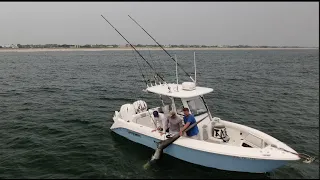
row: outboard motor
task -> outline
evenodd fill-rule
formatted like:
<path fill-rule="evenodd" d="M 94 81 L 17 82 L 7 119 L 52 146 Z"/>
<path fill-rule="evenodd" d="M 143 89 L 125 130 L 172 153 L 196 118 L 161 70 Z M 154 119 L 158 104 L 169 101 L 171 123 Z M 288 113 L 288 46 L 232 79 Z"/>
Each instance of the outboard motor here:
<path fill-rule="evenodd" d="M 135 101 L 133 104 L 134 108 L 135 108 L 136 114 L 147 111 L 147 104 L 146 102 L 142 100 L 137 100 L 139 101 Z"/>
<path fill-rule="evenodd" d="M 135 113 L 135 109 L 133 105 L 131 104 L 125 104 L 121 106 L 120 111 L 120 115 L 122 119 L 126 121 L 130 121 L 132 119 L 133 115 L 137 114 Z"/>

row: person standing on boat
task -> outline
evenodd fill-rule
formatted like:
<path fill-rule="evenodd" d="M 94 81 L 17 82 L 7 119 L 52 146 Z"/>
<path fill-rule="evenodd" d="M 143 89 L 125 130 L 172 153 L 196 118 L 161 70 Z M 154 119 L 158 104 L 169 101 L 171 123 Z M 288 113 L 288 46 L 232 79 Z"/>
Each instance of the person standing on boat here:
<path fill-rule="evenodd" d="M 183 127 L 182 120 L 179 116 L 177 116 L 176 112 L 172 111 L 171 110 L 170 115 L 168 118 L 168 123 L 169 133 L 173 135 L 179 133 L 181 128 Z"/>
<path fill-rule="evenodd" d="M 160 131 L 161 135 L 165 133 L 167 129 L 167 119 L 164 114 L 160 113 L 157 112 L 159 111 L 153 111 L 153 114 L 155 118 L 156 122 L 156 124 L 157 128 L 151 131 L 153 132 L 157 130 Z"/>
<path fill-rule="evenodd" d="M 180 136 L 184 135 L 183 134 L 183 131 L 189 127 L 191 125 L 195 123 L 196 123 L 196 121 L 193 115 L 191 114 L 190 113 L 188 108 L 183 108 L 184 116 L 183 118 L 185 126 L 184 124 L 184 126 L 180 131 Z M 187 136 L 193 139 L 199 139 L 198 132 L 199 134 L 199 130 L 196 124 L 195 126 L 186 132 Z"/>

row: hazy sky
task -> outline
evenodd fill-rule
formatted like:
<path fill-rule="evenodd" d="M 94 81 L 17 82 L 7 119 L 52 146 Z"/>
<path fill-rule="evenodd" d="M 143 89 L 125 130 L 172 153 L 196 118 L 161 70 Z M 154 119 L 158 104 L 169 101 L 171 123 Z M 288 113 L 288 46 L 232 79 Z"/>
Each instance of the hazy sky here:
<path fill-rule="evenodd" d="M 100 15 L 104 15 L 126 38 L 134 44 L 156 44 L 126 15 L 130 15 L 138 21 L 160 44 L 195 44 L 218 45 L 236 45 L 240 44 L 255 45 L 274 45 L 319 46 L 319 2 L 313 2 L 197 2 L 74 2 L 0 2 L 0 44 L 45 44 L 50 43 L 65 44 L 127 44 L 121 37 Z"/>

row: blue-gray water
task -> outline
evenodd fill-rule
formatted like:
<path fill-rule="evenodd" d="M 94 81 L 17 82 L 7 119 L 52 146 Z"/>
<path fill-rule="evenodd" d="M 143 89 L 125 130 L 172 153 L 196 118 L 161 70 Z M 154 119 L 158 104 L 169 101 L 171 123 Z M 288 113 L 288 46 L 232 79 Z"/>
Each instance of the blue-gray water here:
<path fill-rule="evenodd" d="M 159 105 L 160 101 L 157 95 L 146 94 L 140 90 L 145 87 L 133 53 L 129 51 L 106 51 L 104 52 L 42 52 L 26 53 L 0 52 L 0 148 L 0 178 L 319 178 L 319 161 L 309 164 L 293 162 L 270 173 L 262 174 L 238 173 L 207 168 L 185 162 L 166 155 L 152 168 L 144 171 L 143 166 L 150 158 L 154 151 L 148 148 L 125 139 L 111 132 L 112 118 L 114 111 L 119 109 L 122 104 L 131 103 L 142 97 L 150 107 Z M 299 152 L 303 152 L 319 158 L 319 50 L 233 50 L 231 51 L 197 51 L 197 79 L 200 85 L 214 88 L 214 92 L 206 96 L 209 107 L 215 116 L 261 130 L 284 142 Z M 175 65 L 163 51 L 143 51 L 143 55 L 154 60 L 151 64 L 156 66 L 156 70 L 162 73 L 166 71 L 166 80 L 175 80 Z M 193 51 L 169 51 L 177 54 L 178 60 L 188 72 L 193 73 Z M 146 64 L 142 65 L 142 59 L 138 60 L 146 75 L 150 74 Z M 179 72 L 180 82 L 188 80 L 181 70 Z"/>

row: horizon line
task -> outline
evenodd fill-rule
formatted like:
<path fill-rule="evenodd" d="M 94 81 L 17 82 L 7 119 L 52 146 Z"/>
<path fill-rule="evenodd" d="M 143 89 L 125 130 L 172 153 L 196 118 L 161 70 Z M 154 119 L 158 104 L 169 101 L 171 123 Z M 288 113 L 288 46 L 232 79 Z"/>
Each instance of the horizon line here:
<path fill-rule="evenodd" d="M 210 47 L 215 46 L 219 47 L 234 46 L 240 46 L 259 47 L 291 47 L 310 48 L 319 48 L 319 46 L 307 46 L 289 45 L 249 45 L 245 44 L 229 45 L 223 44 L 225 45 L 216 45 L 194 44 L 163 44 L 160 46 L 205 46 Z M 87 46 L 85 45 L 95 46 L 99 45 L 106 46 L 130 46 L 127 44 L 96 44 L 88 44 L 90 43 L 84 44 L 72 44 L 74 43 L 68 44 L 64 43 L 60 44 L 56 43 L 35 44 L 31 44 L 27 43 L 28 44 L 24 44 L 16 43 L 18 44 L 13 43 L 9 44 L 8 43 L 6 44 L 0 44 L 1 47 L 12 45 L 35 45 L 41 46 L 46 45 L 57 45 L 62 46 L 60 45 L 75 46 Z M 154 44 L 134 44 L 132 45 L 139 46 L 152 46 L 159 47 L 158 45 Z"/>

